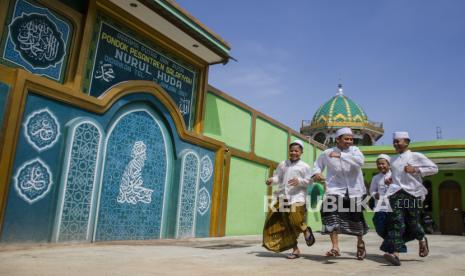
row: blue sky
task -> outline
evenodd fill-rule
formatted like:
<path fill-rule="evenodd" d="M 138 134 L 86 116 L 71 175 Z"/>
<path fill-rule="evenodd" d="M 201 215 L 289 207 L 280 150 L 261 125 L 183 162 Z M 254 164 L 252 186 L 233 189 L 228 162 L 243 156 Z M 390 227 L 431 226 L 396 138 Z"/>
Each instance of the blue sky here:
<path fill-rule="evenodd" d="M 202 0 L 177 0 L 179 4 L 229 43 L 232 47 L 231 54 L 239 62 L 231 61 L 225 65 L 215 65 L 210 68 L 209 83 L 254 108 L 297 130 L 303 119 L 311 119 L 317 108 L 336 94 L 339 79 L 344 86 L 344 94 L 363 107 L 370 120 L 384 123 L 385 134 L 378 144 L 391 144 L 391 133 L 396 130 L 408 130 L 414 141 L 436 140 L 436 127 L 441 126 L 443 139 L 465 139 L 465 1 L 459 0 L 291 0 L 287 1 L 269 0 L 228 1 Z"/>

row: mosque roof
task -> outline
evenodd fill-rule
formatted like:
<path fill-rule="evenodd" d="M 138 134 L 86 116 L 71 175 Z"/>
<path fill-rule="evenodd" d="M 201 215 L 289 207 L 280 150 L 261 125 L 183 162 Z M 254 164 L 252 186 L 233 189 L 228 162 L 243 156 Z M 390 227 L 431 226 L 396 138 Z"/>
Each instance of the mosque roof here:
<path fill-rule="evenodd" d="M 312 128 L 316 128 L 328 126 L 362 126 L 368 122 L 368 118 L 365 112 L 359 105 L 349 98 L 343 94 L 342 85 L 339 85 L 338 93 L 328 101 L 319 107 L 313 117 L 311 124 Z"/>

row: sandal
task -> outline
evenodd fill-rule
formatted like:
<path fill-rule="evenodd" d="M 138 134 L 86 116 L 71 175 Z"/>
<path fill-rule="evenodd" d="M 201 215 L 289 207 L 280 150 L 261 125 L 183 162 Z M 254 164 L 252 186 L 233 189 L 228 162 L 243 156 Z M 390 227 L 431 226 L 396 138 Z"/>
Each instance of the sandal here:
<path fill-rule="evenodd" d="M 305 235 L 305 231 L 304 234 L 304 238 L 308 247 L 312 246 L 315 242 L 315 238 L 313 234 L 312 229 L 309 227 L 307 227 L 307 231 L 309 232 L 309 236 L 307 238 Z"/>
<path fill-rule="evenodd" d="M 290 253 L 287 257 L 287 259 L 295 259 L 300 258 L 300 254 Z"/>
<path fill-rule="evenodd" d="M 339 250 L 337 250 L 333 248 L 334 249 L 332 249 L 328 251 L 327 251 L 325 255 L 329 257 L 335 257 L 340 256 L 340 254 Z"/>
<path fill-rule="evenodd" d="M 429 250 L 428 241 L 426 237 L 424 237 L 424 240 L 419 241 L 419 255 L 420 257 L 424 257 L 428 256 L 429 252 Z"/>
<path fill-rule="evenodd" d="M 385 253 L 384 256 L 385 259 L 393 265 L 396 266 L 400 266 L 401 264 L 399 257 L 393 254 Z"/>
<path fill-rule="evenodd" d="M 363 242 L 362 240 L 360 245 L 357 245 L 357 259 L 360 260 L 364 260 L 364 259 L 366 256 L 366 250 L 364 240 Z"/>

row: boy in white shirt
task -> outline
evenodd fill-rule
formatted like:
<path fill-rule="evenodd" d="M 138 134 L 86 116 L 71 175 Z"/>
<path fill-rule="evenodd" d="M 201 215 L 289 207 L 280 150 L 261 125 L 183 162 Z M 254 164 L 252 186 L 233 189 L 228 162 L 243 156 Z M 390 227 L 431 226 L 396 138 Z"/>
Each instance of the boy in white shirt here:
<path fill-rule="evenodd" d="M 392 176 L 386 183 L 391 185 L 398 184 L 391 189 L 390 204 L 392 210 L 389 214 L 389 222 L 386 237 L 380 249 L 386 252 L 383 257 L 397 267 L 400 263 L 399 254 L 407 241 L 417 239 L 419 242 L 419 257 L 426 257 L 429 253 L 428 243 L 423 229 L 420 223 L 420 214 L 421 202 L 427 193 L 427 189 L 422 185 L 422 177 L 432 175 L 437 173 L 438 169 L 436 165 L 421 153 L 411 152 L 408 148 L 410 141 L 408 132 L 395 132 L 393 136 L 393 145 L 398 155 L 391 159 L 391 168 Z"/>
<path fill-rule="evenodd" d="M 373 218 L 373 222 L 375 226 L 375 229 L 379 236 L 384 239 L 386 238 L 387 230 L 387 222 L 388 216 L 391 211 L 389 200 L 388 196 L 394 193 L 392 192 L 397 190 L 396 184 L 392 184 L 388 185 L 387 182 L 390 182 L 391 177 L 390 164 L 390 157 L 385 154 L 380 154 L 377 158 L 376 163 L 379 173 L 375 175 L 372 179 L 370 186 L 369 192 L 371 196 L 375 199 L 375 209 L 374 207 L 375 214 Z M 406 252 L 406 247 L 400 248 L 400 252 Z"/>
<path fill-rule="evenodd" d="M 271 251 L 280 252 L 287 250 L 292 249 L 292 253 L 288 255 L 287 259 L 295 259 L 300 257 L 300 251 L 297 245 L 297 239 L 302 232 L 308 246 L 312 246 L 315 241 L 311 228 L 306 225 L 306 208 L 307 186 L 312 183 L 310 171 L 310 166 L 300 159 L 303 149 L 304 143 L 300 140 L 295 140 L 289 146 L 289 159 L 281 162 L 275 171 L 273 176 L 266 181 L 267 185 L 277 184 L 278 186 L 274 194 L 274 198 L 278 201 L 274 206 L 274 210 L 270 210 L 266 219 L 263 234 L 263 246 Z"/>
<path fill-rule="evenodd" d="M 363 174 L 361 169 L 364 163 L 364 157 L 362 152 L 355 146 L 353 146 L 353 134 L 350 128 L 345 127 L 337 130 L 336 135 L 336 146 L 326 150 L 318 157 L 314 165 L 313 178 L 316 182 L 325 182 L 325 198 L 322 205 L 321 215 L 322 219 L 322 234 L 329 234 L 332 243 L 332 247 L 325 255 L 335 257 L 340 255 L 340 251 L 338 241 L 338 234 L 344 234 L 357 236 L 357 251 L 356 255 L 358 260 L 363 260 L 366 256 L 365 244 L 362 237 L 367 233 L 368 227 L 365 221 L 361 204 L 362 197 L 366 194 L 366 189 L 363 178 Z M 327 169 L 327 179 L 324 178 L 322 172 Z"/>

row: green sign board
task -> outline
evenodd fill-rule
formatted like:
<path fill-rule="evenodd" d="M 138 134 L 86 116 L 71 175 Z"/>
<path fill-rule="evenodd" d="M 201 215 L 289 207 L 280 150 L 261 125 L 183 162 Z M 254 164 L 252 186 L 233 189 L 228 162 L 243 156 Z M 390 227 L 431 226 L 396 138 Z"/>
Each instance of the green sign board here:
<path fill-rule="evenodd" d="M 197 75 L 195 71 L 187 66 L 182 64 L 176 60 L 163 54 L 152 47 L 136 39 L 115 26 L 115 25 L 102 20 L 100 23 L 96 47 L 94 52 L 92 68 L 87 92 L 93 96 L 98 97 L 113 86 L 119 83 L 130 80 L 146 80 L 153 81 L 160 85 L 169 94 L 176 104 L 185 121 L 186 126 L 190 127 L 197 79 Z"/>

